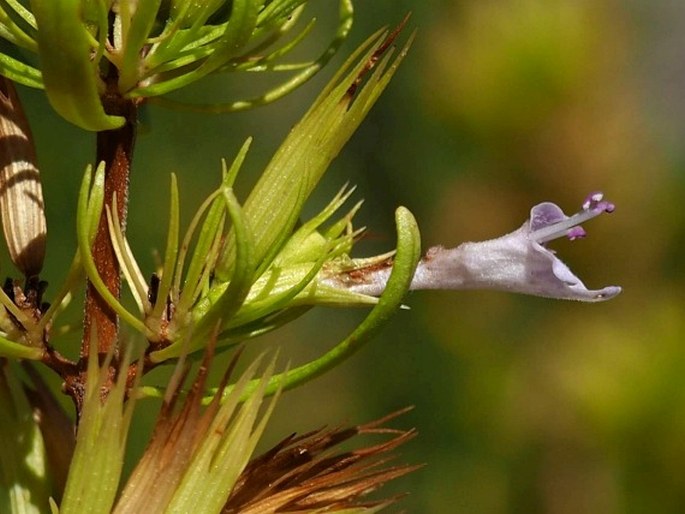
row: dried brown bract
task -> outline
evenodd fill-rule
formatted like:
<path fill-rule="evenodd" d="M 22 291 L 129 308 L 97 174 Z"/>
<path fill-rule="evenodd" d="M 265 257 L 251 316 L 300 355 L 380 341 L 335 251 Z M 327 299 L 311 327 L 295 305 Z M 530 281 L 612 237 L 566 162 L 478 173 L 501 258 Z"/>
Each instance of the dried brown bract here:
<path fill-rule="evenodd" d="M 292 435 L 259 457 L 251 461 L 240 477 L 224 509 L 224 514 L 260 514 L 288 512 L 332 512 L 349 509 L 370 510 L 393 503 L 398 497 L 367 501 L 364 497 L 389 481 L 418 469 L 421 465 L 385 465 L 393 458 L 390 453 L 417 435 L 416 429 L 399 430 L 382 427 L 385 423 L 411 409 L 407 408 L 370 423 L 349 428 L 321 429 L 299 436 Z M 378 444 L 335 454 L 330 450 L 356 436 L 364 434 L 379 434 L 390 435 L 390 439 Z"/>
<path fill-rule="evenodd" d="M 0 77 L 0 214 L 5 238 L 12 261 L 27 277 L 37 276 L 42 268 L 44 259 L 47 231 L 42 190 L 31 130 L 26 119 L 13 83 L 5 77 Z"/>

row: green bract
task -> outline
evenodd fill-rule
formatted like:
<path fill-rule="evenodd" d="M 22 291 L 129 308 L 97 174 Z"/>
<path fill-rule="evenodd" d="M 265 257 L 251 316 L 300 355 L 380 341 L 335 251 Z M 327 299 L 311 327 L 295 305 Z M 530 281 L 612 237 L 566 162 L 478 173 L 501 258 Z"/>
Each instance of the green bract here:
<path fill-rule="evenodd" d="M 123 321 L 143 334 L 149 342 L 149 361 L 158 363 L 203 350 L 214 333 L 221 349 L 273 329 L 302 314 L 313 305 L 375 306 L 367 320 L 348 338 L 328 354 L 287 374 L 283 387 L 288 388 L 334 365 L 364 343 L 401 304 L 419 257 L 419 236 L 415 221 L 405 208 L 397 211 L 398 243 L 392 279 L 380 299 L 329 286 L 319 279 L 323 271 L 345 267 L 354 242 L 362 231 L 353 229 L 352 220 L 361 203 L 357 203 L 335 221 L 334 217 L 354 191 L 343 189 L 317 216 L 295 228 L 305 201 L 334 158 L 386 86 L 408 48 L 408 43 L 393 61 L 390 46 L 395 36 L 382 31 L 365 42 L 340 70 L 282 144 L 242 207 L 233 192 L 233 184 L 249 149 L 250 139 L 246 141 L 230 167 L 225 165 L 222 184 L 200 207 L 183 238 L 179 237 L 179 202 L 176 178 L 172 176 L 168 235 L 163 267 L 151 284 L 146 283 L 121 229 L 116 208 L 105 208 L 114 250 L 139 312 L 133 312 L 109 292 L 97 271 L 90 249 L 94 228 L 102 210 L 103 170 L 86 172 L 78 208 L 78 236 L 81 262 L 92 284 Z"/>
<path fill-rule="evenodd" d="M 120 0 L 116 2 L 85 0 L 30 0 L 28 8 L 17 2 L 1 2 L 0 7 L 0 36 L 18 49 L 0 56 L 0 74 L 27 86 L 45 89 L 51 104 L 65 119 L 87 130 L 100 131 L 116 128 L 124 124 L 124 118 L 108 111 L 106 98 L 112 96 L 133 99 L 155 98 L 163 103 L 219 112 L 240 110 L 270 102 L 285 95 L 313 76 L 335 53 L 350 30 L 353 10 L 351 0 L 339 0 L 339 18 L 338 27 L 328 46 L 317 58 L 303 62 L 285 62 L 284 57 L 299 44 L 312 29 L 314 20 L 300 28 L 298 23 L 307 0 L 213 0 L 202 2 L 179 0 L 168 2 L 160 0 Z M 200 106 L 189 106 L 160 97 L 190 84 L 212 72 L 264 71 L 282 73 L 288 75 L 278 85 L 254 97 Z"/>
<path fill-rule="evenodd" d="M 60 514 L 74 513 L 109 514 L 117 494 L 124 458 L 127 436 L 135 403 L 133 400 L 126 402 L 126 374 L 122 373 L 117 378 L 107 398 L 103 400 L 101 394 L 102 388 L 109 378 L 108 370 L 112 355 L 108 355 L 102 367 L 98 366 L 97 354 L 94 350 L 90 355 L 88 369 L 88 385 L 84 397 L 84 408 L 62 501 L 59 510 Z M 127 354 L 122 361 L 123 370 L 128 367 L 130 361 Z"/>

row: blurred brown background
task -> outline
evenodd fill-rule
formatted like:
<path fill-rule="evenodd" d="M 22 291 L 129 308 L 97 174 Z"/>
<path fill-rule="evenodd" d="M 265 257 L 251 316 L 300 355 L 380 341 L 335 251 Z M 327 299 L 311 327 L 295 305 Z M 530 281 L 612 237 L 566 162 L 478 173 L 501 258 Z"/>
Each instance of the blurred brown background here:
<path fill-rule="evenodd" d="M 357 247 L 357 256 L 378 253 L 394 246 L 393 209 L 399 203 L 411 208 L 420 223 L 425 247 L 494 237 L 519 227 L 535 202 L 550 200 L 573 212 L 589 191 L 600 189 L 618 206 L 615 213 L 587 224 L 588 239 L 572 244 L 561 242 L 554 248 L 589 286 L 624 285 L 624 294 L 607 304 L 587 305 L 490 292 L 413 293 L 407 300 L 411 310 L 398 313 L 390 329 L 343 367 L 284 397 L 268 436 L 269 441 L 326 424 L 360 423 L 409 404 L 417 407 L 394 424 L 419 428 L 420 437 L 402 450 L 402 461 L 428 463 L 425 468 L 389 487 L 388 492 L 411 491 L 400 507 L 411 513 L 673 513 L 685 511 L 685 298 L 683 291 L 685 156 L 685 4 L 677 1 L 547 0 L 416 1 L 359 0 L 353 38 L 344 46 L 345 55 L 378 26 L 398 23 L 407 11 L 414 11 L 409 26 L 419 28 L 416 43 L 386 92 L 323 181 L 307 208 L 314 214 L 345 181 L 360 185 L 355 197 L 367 199 L 356 224 L 369 226 L 371 236 Z M 151 247 L 164 248 L 169 172 L 178 172 L 186 220 L 220 179 L 220 157 L 232 158 L 246 136 L 256 137 L 239 185 L 242 198 L 281 140 L 343 58 L 342 54 L 322 75 L 282 102 L 250 112 L 221 117 L 146 109 L 132 184 L 129 236 L 148 272 L 154 262 Z M 47 278 L 57 285 L 75 248 L 74 219 L 76 191 L 84 167 L 92 157 L 93 137 L 70 128 L 50 112 L 41 93 L 22 90 L 36 134 L 45 182 L 49 229 Z M 319 310 L 254 344 L 258 351 L 277 344 L 294 364 L 315 357 L 347 334 L 365 313 Z M 211 79 L 181 97 L 228 99 L 257 87 L 251 74 L 249 82 L 229 76 Z M 311 41 L 310 56 L 318 49 L 334 20 L 335 2 L 318 2 L 321 41 Z"/>

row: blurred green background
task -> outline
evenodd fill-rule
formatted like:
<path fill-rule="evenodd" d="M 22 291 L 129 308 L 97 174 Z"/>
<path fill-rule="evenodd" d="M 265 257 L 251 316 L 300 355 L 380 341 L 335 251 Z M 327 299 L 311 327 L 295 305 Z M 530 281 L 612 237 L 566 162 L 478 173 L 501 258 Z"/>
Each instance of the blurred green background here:
<path fill-rule="evenodd" d="M 371 236 L 356 247 L 358 256 L 386 251 L 394 245 L 393 210 L 399 203 L 411 208 L 420 223 L 425 246 L 491 238 L 518 228 L 534 203 L 550 199 L 572 213 L 591 190 L 603 190 L 617 206 L 616 212 L 588 224 L 588 239 L 572 244 L 561 242 L 554 247 L 589 287 L 622 284 L 625 292 L 611 303 L 587 305 L 492 292 L 421 292 L 407 297 L 411 310 L 400 312 L 380 338 L 340 368 L 283 398 L 267 438 L 271 443 L 293 431 L 304 432 L 320 425 L 359 424 L 410 404 L 417 407 L 393 424 L 420 429 L 419 437 L 401 450 L 401 460 L 428 465 L 385 489 L 387 493 L 410 491 L 398 508 L 413 513 L 673 513 L 685 511 L 685 335 L 683 282 L 685 161 L 685 4 L 676 1 L 548 0 L 479 0 L 460 1 L 358 0 L 354 35 L 342 50 L 345 55 L 380 25 L 397 24 L 408 10 L 414 12 L 408 26 L 418 28 L 418 39 L 387 91 L 331 169 L 309 204 L 308 213 L 315 213 L 346 180 L 359 186 L 355 197 L 367 199 L 356 224 L 369 226 Z M 280 142 L 345 56 L 340 55 L 328 70 L 282 102 L 250 112 L 221 116 L 169 112 L 152 106 L 146 109 L 133 174 L 128 234 L 148 272 L 154 263 L 153 248 L 163 249 L 170 171 L 179 174 L 185 221 L 218 181 L 221 157 L 232 158 L 246 136 L 256 137 L 239 185 L 242 199 Z M 21 89 L 34 129 L 45 182 L 49 229 L 47 277 L 56 287 L 75 248 L 74 215 L 77 189 L 84 166 L 92 159 L 94 138 L 68 126 L 50 111 L 41 93 Z M 315 357 L 348 333 L 365 313 L 318 310 L 253 345 L 257 350 L 277 346 L 294 364 Z M 212 78 L 179 96 L 184 99 L 227 99 L 260 88 L 260 76 L 230 77 Z M 320 49 L 334 20 L 335 2 L 315 2 L 322 21 L 308 54 Z"/>

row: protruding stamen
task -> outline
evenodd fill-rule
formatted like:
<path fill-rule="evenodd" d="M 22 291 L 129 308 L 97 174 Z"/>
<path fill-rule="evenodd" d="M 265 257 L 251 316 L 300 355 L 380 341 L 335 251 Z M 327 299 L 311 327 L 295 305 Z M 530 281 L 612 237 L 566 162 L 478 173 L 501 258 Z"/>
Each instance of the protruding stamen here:
<path fill-rule="evenodd" d="M 540 244 L 565 236 L 572 240 L 584 237 L 587 232 L 579 225 L 603 213 L 609 213 L 613 212 L 615 208 L 614 204 L 605 200 L 602 192 L 594 192 L 587 196 L 582 206 L 581 211 L 569 217 L 539 228 L 530 233 L 530 237 Z"/>

